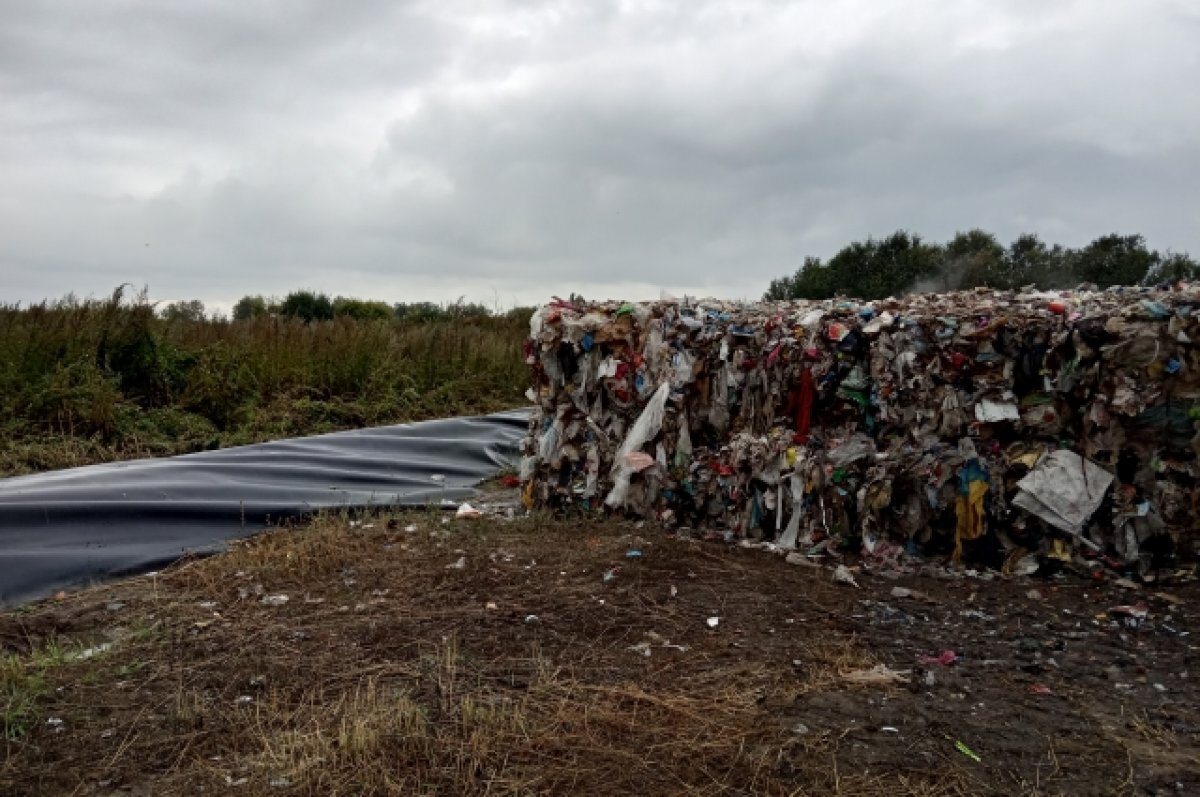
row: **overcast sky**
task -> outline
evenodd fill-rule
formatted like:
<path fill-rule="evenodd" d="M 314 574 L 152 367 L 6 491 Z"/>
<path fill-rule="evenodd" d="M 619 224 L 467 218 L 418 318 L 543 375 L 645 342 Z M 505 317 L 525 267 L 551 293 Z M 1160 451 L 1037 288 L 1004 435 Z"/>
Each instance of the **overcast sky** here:
<path fill-rule="evenodd" d="M 904 228 L 937 240 L 978 225 L 1008 241 L 1024 230 L 1072 246 L 1109 232 L 1142 232 L 1152 247 L 1200 254 L 1200 0 L 892 0 L 781 2 L 525 1 L 259 0 L 0 0 L 0 301 L 108 294 L 117 284 L 147 285 L 155 299 L 199 298 L 220 308 L 251 292 L 280 295 L 299 287 L 390 301 L 470 299 L 506 307 L 575 291 L 591 297 L 654 298 L 660 291 L 757 298 L 772 277 L 792 272 L 807 254 L 826 258 L 847 242 Z"/>

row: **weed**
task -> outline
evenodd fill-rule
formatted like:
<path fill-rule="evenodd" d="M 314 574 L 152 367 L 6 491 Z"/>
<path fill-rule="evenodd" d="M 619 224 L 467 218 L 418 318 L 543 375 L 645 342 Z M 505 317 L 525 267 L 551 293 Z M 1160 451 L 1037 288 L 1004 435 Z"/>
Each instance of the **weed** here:
<path fill-rule="evenodd" d="M 0 477 L 133 457 L 168 455 L 364 426 L 494 411 L 521 404 L 528 376 L 520 353 L 529 315 L 520 311 L 498 316 L 444 314 L 424 320 L 358 320 L 346 315 L 314 322 L 265 315 L 241 321 L 157 317 L 144 295 L 129 297 L 120 288 L 106 301 L 67 299 L 24 307 L 0 306 L 0 444 Z"/>
<path fill-rule="evenodd" d="M 55 640 L 50 640 L 41 647 L 36 647 L 26 655 L 6 654 L 0 657 L 0 722 L 4 738 L 8 740 L 15 740 L 25 735 L 36 721 L 38 702 L 51 693 L 48 672 L 66 662 L 70 651 Z"/>

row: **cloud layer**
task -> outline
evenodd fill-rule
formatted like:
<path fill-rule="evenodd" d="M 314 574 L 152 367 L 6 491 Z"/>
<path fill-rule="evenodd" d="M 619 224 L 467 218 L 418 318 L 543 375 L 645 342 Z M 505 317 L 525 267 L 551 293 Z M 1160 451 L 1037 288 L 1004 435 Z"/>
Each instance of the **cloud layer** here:
<path fill-rule="evenodd" d="M 1074 246 L 1109 232 L 1143 232 L 1153 247 L 1200 252 L 1200 49 L 1200 10 L 1188 0 L 989 1 L 619 2 L 221 2 L 170 4 L 133 0 L 8 2 L 0 33 L 0 239 L 3 301 L 107 292 L 120 283 L 147 284 L 156 298 L 198 298 L 225 307 L 244 293 L 280 294 L 297 287 L 396 301 L 469 299 L 507 306 L 576 291 L 591 296 L 653 296 L 659 291 L 758 296 L 771 278 L 793 270 L 807 255 L 828 256 L 849 241 L 905 228 L 939 239 L 978 225 L 1009 239 L 1026 230 Z"/>

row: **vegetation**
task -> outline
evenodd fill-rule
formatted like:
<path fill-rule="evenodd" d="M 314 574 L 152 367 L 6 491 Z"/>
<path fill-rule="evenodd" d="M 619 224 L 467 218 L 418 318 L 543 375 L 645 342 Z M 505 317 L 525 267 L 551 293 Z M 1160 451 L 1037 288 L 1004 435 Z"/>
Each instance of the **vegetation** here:
<path fill-rule="evenodd" d="M 519 404 L 528 379 L 520 354 L 529 311 L 466 314 L 452 307 L 397 318 L 394 309 L 385 318 L 379 304 L 302 292 L 290 295 L 273 313 L 250 296 L 238 303 L 233 319 L 206 317 L 199 302 L 174 303 L 159 311 L 143 296 L 128 298 L 120 288 L 106 301 L 68 299 L 24 307 L 0 307 L 0 476 L 117 459 L 179 453 L 364 426 L 498 410 Z"/>
<path fill-rule="evenodd" d="M 1200 273 L 1200 264 L 1185 253 L 1161 253 L 1147 248 L 1143 235 L 1106 235 L 1079 249 L 1045 245 L 1035 234 L 1022 234 L 1007 249 L 989 232 L 977 229 L 957 233 L 947 244 L 930 243 L 903 230 L 884 238 L 851 243 L 825 263 L 812 256 L 792 275 L 773 280 L 764 296 L 769 299 L 825 299 L 839 294 L 873 300 L 907 292 L 982 287 L 1010 289 L 1031 285 L 1046 289 L 1073 288 L 1086 282 L 1104 288 L 1115 285 L 1138 285 L 1196 278 Z"/>

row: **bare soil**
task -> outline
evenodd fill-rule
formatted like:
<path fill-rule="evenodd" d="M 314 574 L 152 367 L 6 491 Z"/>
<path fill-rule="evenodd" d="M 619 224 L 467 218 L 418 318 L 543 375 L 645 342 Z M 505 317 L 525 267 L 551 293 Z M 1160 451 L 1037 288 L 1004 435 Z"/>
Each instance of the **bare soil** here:
<path fill-rule="evenodd" d="M 18 669 L 39 667 L 44 679 L 27 730 L 5 744 L 0 790 L 5 795 L 279 794 L 1002 795 L 1200 794 L 1200 666 L 1196 657 L 1199 587 L 1187 578 L 1137 589 L 1079 579 L 890 577 L 857 571 L 858 588 L 832 581 L 830 569 L 793 565 L 768 552 L 668 535 L 622 523 L 594 524 L 540 518 L 449 520 L 433 512 L 362 518 L 326 518 L 239 544 L 227 554 L 79 592 L 0 616 L 0 643 Z M 858 685 L 853 674 L 880 664 L 902 673 L 907 682 Z M 1112 607 L 1140 604 L 1146 617 L 1126 617 Z M 921 662 L 952 649 L 955 663 Z M 46 646 L 69 652 L 47 665 Z"/>

